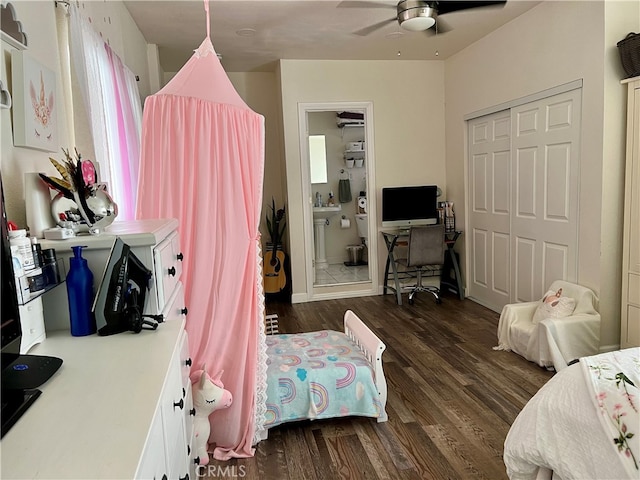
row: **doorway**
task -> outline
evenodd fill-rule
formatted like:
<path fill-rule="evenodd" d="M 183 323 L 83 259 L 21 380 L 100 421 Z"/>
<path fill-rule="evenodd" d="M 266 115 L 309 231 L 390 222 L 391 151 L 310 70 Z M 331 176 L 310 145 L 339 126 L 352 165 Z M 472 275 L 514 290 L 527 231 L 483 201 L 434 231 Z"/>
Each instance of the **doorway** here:
<path fill-rule="evenodd" d="M 373 188 L 375 180 L 372 133 L 373 123 L 372 105 L 368 102 L 346 103 L 300 104 L 299 110 L 302 186 L 303 198 L 308 200 L 303 209 L 305 244 L 310 247 L 305 249 L 308 299 L 313 300 L 377 294 L 377 251 L 375 203 Z"/>

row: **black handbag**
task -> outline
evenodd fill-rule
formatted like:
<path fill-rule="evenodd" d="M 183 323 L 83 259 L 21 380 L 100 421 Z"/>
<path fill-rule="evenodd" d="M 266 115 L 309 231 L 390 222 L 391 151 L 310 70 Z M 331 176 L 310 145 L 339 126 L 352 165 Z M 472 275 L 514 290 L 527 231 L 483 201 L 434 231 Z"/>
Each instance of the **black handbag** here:
<path fill-rule="evenodd" d="M 621 59 L 622 65 L 626 73 L 628 78 L 640 76 L 640 34 L 631 32 L 625 38 L 617 43 L 617 45 Z"/>

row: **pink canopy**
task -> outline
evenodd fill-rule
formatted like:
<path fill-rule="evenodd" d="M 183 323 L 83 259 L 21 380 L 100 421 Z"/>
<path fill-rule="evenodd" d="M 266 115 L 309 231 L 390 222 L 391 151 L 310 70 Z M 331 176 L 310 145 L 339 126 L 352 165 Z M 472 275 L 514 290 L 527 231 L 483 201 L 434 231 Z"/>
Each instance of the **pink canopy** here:
<path fill-rule="evenodd" d="M 212 413 L 210 442 L 215 443 L 214 457 L 221 460 L 254 455 L 252 445 L 259 435 L 264 423 L 266 358 L 263 327 L 264 315 L 259 234 L 264 166 L 264 117 L 249 109 L 231 85 L 208 36 L 184 67 L 162 90 L 146 99 L 143 118 L 140 178 L 138 197 L 137 218 L 179 218 L 181 247 L 184 254 L 183 277 L 188 314 L 186 325 L 194 369 L 201 369 L 205 363 L 212 376 L 223 369 L 222 382 L 233 395 L 232 407 Z"/>

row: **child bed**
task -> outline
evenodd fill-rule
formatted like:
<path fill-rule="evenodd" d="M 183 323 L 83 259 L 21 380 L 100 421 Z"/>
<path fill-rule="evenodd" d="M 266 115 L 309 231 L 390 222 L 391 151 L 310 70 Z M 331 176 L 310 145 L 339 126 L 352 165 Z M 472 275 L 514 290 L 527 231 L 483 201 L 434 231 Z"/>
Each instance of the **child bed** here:
<path fill-rule="evenodd" d="M 638 414 L 640 401 L 640 348 L 632 348 L 581 358 L 580 362 L 563 369 L 536 393 L 519 414 L 508 433 L 504 447 L 504 460 L 509 478 L 515 480 L 617 479 L 640 478 L 640 420 Z"/>
<path fill-rule="evenodd" d="M 296 334 L 267 335 L 267 410 L 265 428 L 271 428 L 283 423 L 307 419 L 320 419 L 350 416 L 375 417 L 379 423 L 387 420 L 386 408 L 387 388 L 381 359 L 385 344 L 349 309 L 344 316 L 344 333 L 331 330 L 326 330 Z"/>

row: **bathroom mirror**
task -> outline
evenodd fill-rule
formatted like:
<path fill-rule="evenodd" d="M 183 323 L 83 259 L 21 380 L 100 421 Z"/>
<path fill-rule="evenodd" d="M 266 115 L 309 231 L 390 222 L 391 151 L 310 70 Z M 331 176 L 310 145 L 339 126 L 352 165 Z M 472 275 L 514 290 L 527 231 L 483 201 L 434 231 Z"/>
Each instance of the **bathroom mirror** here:
<path fill-rule="evenodd" d="M 327 169 L 326 146 L 326 142 L 325 135 L 310 135 L 308 140 L 309 146 L 310 168 L 310 176 L 312 184 L 327 184 Z"/>

